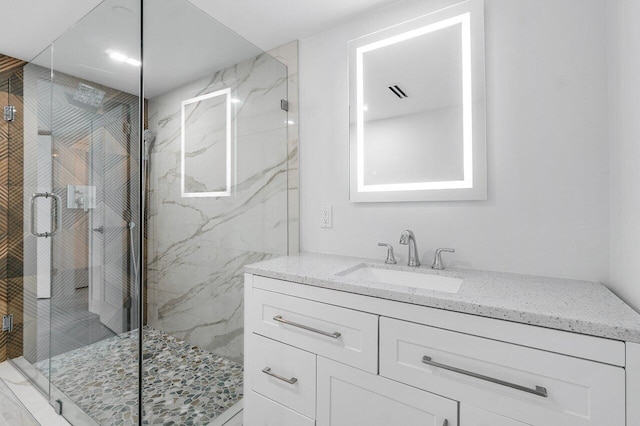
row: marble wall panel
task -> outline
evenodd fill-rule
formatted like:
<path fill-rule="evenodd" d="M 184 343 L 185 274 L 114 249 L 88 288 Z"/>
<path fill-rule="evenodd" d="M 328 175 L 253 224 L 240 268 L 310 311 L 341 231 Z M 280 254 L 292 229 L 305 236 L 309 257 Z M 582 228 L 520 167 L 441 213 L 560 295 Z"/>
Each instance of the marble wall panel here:
<path fill-rule="evenodd" d="M 288 72 L 287 87 L 289 104 L 287 133 L 289 154 L 288 159 L 287 180 L 288 178 L 288 227 L 289 253 L 298 253 L 300 244 L 299 176 L 299 82 L 298 59 L 298 41 L 295 40 L 270 51 L 269 54 L 287 66 Z"/>
<path fill-rule="evenodd" d="M 264 54 L 250 60 L 217 72 L 208 77 L 171 92 L 149 100 L 149 128 L 155 133 L 157 142 L 150 159 L 148 274 L 148 324 L 217 354 L 241 362 L 243 354 L 243 265 L 290 253 L 290 211 L 297 212 L 297 206 L 290 207 L 292 185 L 288 175 L 291 170 L 297 171 L 297 137 L 291 137 L 289 115 L 279 107 L 281 98 L 298 105 L 288 94 L 294 78 L 287 74 L 287 68 L 271 56 Z M 183 100 L 230 87 L 232 95 L 233 160 L 232 192 L 230 197 L 185 198 L 180 195 L 180 105 Z M 211 130 L 195 140 L 219 140 Z M 297 55 L 297 46 L 282 50 L 289 55 Z M 196 153 L 206 158 L 212 154 L 211 149 Z M 203 159 L 198 164 L 202 167 L 209 163 Z"/>

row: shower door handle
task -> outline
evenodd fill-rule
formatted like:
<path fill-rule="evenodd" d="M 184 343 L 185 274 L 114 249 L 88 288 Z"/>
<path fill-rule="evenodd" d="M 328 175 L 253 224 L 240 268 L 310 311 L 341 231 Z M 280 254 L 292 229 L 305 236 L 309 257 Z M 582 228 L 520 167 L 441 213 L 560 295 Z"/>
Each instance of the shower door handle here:
<path fill-rule="evenodd" d="M 36 193 L 31 196 L 30 215 L 31 213 L 30 228 L 30 234 L 36 237 L 42 237 L 47 238 L 56 235 L 61 226 L 61 216 L 60 212 L 61 204 L 60 196 L 52 193 L 45 192 L 43 193 Z M 52 227 L 51 232 L 42 232 L 44 233 L 37 232 L 37 198 L 52 198 L 50 218 L 51 216 L 51 225 Z"/>
<path fill-rule="evenodd" d="M 50 197 L 52 197 L 51 215 L 51 219 L 52 229 L 50 235 L 52 236 L 56 235 L 61 227 L 61 198 L 57 195 L 53 193 L 49 193 Z"/>

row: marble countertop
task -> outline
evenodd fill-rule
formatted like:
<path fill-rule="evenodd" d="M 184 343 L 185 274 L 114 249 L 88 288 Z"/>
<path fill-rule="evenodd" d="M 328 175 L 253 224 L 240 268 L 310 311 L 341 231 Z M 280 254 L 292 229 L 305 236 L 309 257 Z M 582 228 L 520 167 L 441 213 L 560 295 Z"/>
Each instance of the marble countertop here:
<path fill-rule="evenodd" d="M 442 271 L 435 271 L 426 264 L 417 269 L 399 265 L 385 265 L 383 261 L 340 256 L 305 253 L 296 255 L 281 257 L 246 266 L 245 272 L 257 275 L 325 288 L 470 314 L 619 340 L 640 343 L 640 315 L 616 296 L 602 284 L 594 282 L 536 276 L 532 275 L 453 268 Z M 458 293 L 449 293 L 403 286 L 365 281 L 337 274 L 364 264 L 464 279 Z"/>

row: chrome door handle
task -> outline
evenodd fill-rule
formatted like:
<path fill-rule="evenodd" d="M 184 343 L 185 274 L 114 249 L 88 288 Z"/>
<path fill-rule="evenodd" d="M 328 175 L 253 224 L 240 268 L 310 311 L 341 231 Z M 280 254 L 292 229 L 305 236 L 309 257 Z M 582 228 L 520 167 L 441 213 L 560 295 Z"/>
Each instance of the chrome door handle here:
<path fill-rule="evenodd" d="M 340 337 L 342 333 L 336 332 L 328 332 L 314 328 L 301 324 L 293 322 L 286 320 L 280 315 L 273 316 L 273 320 L 281 323 L 296 327 L 322 335 L 328 337 L 336 339 Z"/>
<path fill-rule="evenodd" d="M 31 213 L 30 228 L 30 234 L 37 237 L 42 237 L 47 238 L 56 235 L 61 226 L 60 208 L 61 204 L 60 198 L 58 195 L 51 193 L 45 192 L 43 193 L 36 193 L 31 196 L 30 215 Z M 41 233 L 37 232 L 37 198 L 48 198 L 52 197 L 52 205 L 50 214 L 52 226 L 51 232 L 47 232 Z"/>
<path fill-rule="evenodd" d="M 289 384 L 295 384 L 298 380 L 297 378 L 293 377 L 289 379 L 286 378 L 277 374 L 273 373 L 269 367 L 262 368 L 262 372 L 268 375 L 277 379 L 285 382 Z"/>
<path fill-rule="evenodd" d="M 423 356 L 422 363 L 436 367 L 472 377 L 511 388 L 542 397 L 548 397 L 547 388 L 540 386 L 536 386 L 534 389 L 509 382 L 483 375 L 444 364 L 432 361 L 432 358 L 428 356 Z"/>
<path fill-rule="evenodd" d="M 61 227 L 61 200 L 59 196 L 53 193 L 50 193 L 49 196 L 52 197 L 51 221 L 53 227 L 50 235 L 52 236 L 56 235 Z"/>

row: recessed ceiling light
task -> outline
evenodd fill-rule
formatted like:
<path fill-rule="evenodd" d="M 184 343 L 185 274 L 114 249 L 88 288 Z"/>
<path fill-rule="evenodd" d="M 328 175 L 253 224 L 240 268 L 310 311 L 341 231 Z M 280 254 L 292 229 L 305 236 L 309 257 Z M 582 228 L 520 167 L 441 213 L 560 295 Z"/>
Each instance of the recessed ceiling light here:
<path fill-rule="evenodd" d="M 125 62 L 128 58 L 128 57 L 118 52 L 111 51 L 113 52 L 109 53 L 110 58 L 119 62 Z"/>
<path fill-rule="evenodd" d="M 367 111 L 369 110 L 368 105 L 363 105 L 363 111 Z"/>
<path fill-rule="evenodd" d="M 238 103 L 242 102 L 239 100 L 241 99 L 234 98 L 230 99 L 230 102 L 233 103 Z"/>
<path fill-rule="evenodd" d="M 128 64 L 134 66 L 139 67 L 143 64 L 140 61 L 133 58 L 131 58 L 123 54 L 112 49 L 107 49 L 106 52 L 109 56 L 112 59 L 118 62 L 124 62 Z"/>

